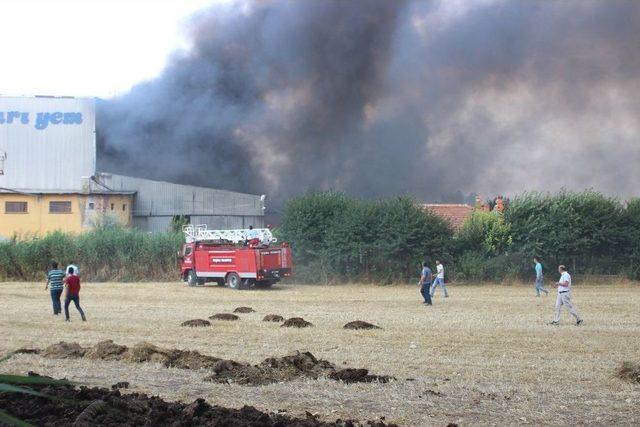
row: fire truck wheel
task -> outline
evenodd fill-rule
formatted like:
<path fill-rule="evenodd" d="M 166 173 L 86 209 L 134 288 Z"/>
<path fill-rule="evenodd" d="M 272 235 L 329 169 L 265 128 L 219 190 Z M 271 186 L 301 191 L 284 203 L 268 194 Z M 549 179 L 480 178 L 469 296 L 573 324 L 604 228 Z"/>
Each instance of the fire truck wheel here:
<path fill-rule="evenodd" d="M 195 272 L 196 271 L 190 270 L 187 276 L 187 282 L 188 286 L 197 286 L 198 282 L 198 278 Z"/>
<path fill-rule="evenodd" d="M 240 277 L 237 273 L 233 272 L 227 275 L 226 280 L 227 286 L 233 289 L 235 289 L 239 290 L 241 287 L 242 281 Z"/>

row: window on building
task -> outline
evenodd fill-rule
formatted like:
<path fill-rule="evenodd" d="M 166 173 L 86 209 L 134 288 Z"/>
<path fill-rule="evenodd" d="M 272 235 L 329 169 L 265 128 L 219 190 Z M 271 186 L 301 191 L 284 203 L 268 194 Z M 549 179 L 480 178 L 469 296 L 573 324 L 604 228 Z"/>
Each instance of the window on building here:
<path fill-rule="evenodd" d="M 114 209 L 114 205 L 115 204 L 111 203 L 110 208 L 113 212 Z"/>
<path fill-rule="evenodd" d="M 49 203 L 49 213 L 54 214 L 62 214 L 71 213 L 71 201 L 52 201 L 50 202 Z"/>
<path fill-rule="evenodd" d="M 94 210 L 95 206 L 94 202 L 90 202 L 88 205 L 88 209 L 90 210 Z"/>
<path fill-rule="evenodd" d="M 27 207 L 28 209 L 27 202 L 8 201 L 6 202 L 5 203 L 5 213 L 10 214 L 26 213 L 28 212 Z"/>
<path fill-rule="evenodd" d="M 126 211 L 126 204 L 123 204 L 122 207 L 122 211 Z"/>

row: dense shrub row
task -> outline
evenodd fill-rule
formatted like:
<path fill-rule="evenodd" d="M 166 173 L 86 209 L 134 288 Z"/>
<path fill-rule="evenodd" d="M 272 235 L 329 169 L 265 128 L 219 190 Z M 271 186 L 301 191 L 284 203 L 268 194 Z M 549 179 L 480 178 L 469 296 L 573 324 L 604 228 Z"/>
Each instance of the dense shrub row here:
<path fill-rule="evenodd" d="M 380 201 L 370 201 L 351 198 L 339 193 L 316 193 L 292 199 L 287 205 L 280 235 L 293 246 L 299 279 L 312 282 L 370 280 L 381 282 L 405 280 L 416 275 L 418 264 L 424 260 L 432 264 L 437 257 L 447 264 L 449 277 L 458 280 L 501 280 L 509 278 L 529 278 L 532 274 L 532 256 L 541 256 L 548 272 L 562 262 L 577 274 L 624 274 L 631 278 L 640 278 L 640 200 L 634 200 L 625 205 L 592 190 L 578 193 L 564 191 L 556 194 L 528 193 L 513 198 L 504 213 L 476 211 L 457 233 L 453 233 L 445 222 L 423 211 L 409 198 L 397 198 Z"/>
<path fill-rule="evenodd" d="M 176 276 L 177 251 L 183 239 L 182 233 L 149 234 L 140 231 L 106 226 L 78 235 L 55 232 L 41 238 L 14 239 L 0 242 L 0 278 L 15 280 L 42 280 L 51 260 L 58 260 L 63 266 L 72 261 L 78 264 L 85 279 L 98 281 L 113 280 L 127 281 L 148 280 L 174 280 Z"/>

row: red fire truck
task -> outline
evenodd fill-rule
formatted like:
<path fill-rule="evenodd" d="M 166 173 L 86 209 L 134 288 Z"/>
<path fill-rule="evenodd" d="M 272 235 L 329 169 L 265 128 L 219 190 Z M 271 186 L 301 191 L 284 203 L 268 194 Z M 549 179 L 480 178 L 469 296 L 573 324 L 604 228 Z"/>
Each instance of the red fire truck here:
<path fill-rule="evenodd" d="M 182 228 L 185 235 L 185 242 L 179 254 L 182 279 L 190 286 L 202 285 L 207 282 L 214 282 L 235 289 L 246 289 L 252 287 L 266 288 L 271 286 L 282 278 L 289 277 L 292 273 L 291 248 L 285 243 L 277 245 L 277 240 L 268 229 L 224 230 L 208 230 L 206 225 L 188 225 Z"/>

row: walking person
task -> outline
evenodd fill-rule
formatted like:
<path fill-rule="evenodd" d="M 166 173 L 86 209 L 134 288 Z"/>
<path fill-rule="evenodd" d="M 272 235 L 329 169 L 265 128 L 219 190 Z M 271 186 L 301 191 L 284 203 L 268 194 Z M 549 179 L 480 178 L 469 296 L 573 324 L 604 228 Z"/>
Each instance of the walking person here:
<path fill-rule="evenodd" d="M 432 298 L 434 296 L 436 287 L 438 285 L 443 289 L 445 298 L 449 297 L 448 296 L 448 292 L 445 284 L 444 277 L 444 267 L 439 260 L 436 260 L 436 277 L 432 284 L 430 293 Z"/>
<path fill-rule="evenodd" d="M 549 324 L 558 326 L 560 322 L 560 310 L 562 306 L 565 306 L 576 319 L 576 325 L 578 326 L 582 324 L 583 320 L 578 314 L 571 301 L 571 290 L 572 280 L 570 274 L 566 271 L 566 267 L 563 265 L 559 265 L 558 270 L 561 275 L 559 280 L 555 285 L 558 290 L 557 298 L 555 306 L 555 315 L 554 320 Z"/>
<path fill-rule="evenodd" d="M 432 300 L 430 292 L 430 287 L 432 279 L 432 272 L 428 265 L 426 261 L 422 265 L 421 275 L 420 279 L 418 283 L 421 286 L 420 291 L 424 300 L 423 304 L 431 306 L 432 304 Z"/>
<path fill-rule="evenodd" d="M 72 301 L 74 302 L 75 306 L 81 315 L 82 321 L 86 321 L 85 315 L 80 305 L 79 301 L 80 283 L 80 279 L 72 267 L 69 267 L 67 271 L 67 275 L 64 279 L 64 283 L 66 287 L 66 295 L 64 307 L 65 315 L 65 320 L 70 322 L 69 311 L 69 306 Z"/>
<path fill-rule="evenodd" d="M 61 301 L 60 301 L 63 290 L 63 280 L 66 274 L 58 268 L 58 263 L 54 260 L 51 265 L 51 270 L 47 274 L 47 282 L 45 286 L 45 290 L 49 289 L 52 302 L 53 306 L 53 312 L 55 316 L 61 313 Z"/>
<path fill-rule="evenodd" d="M 535 270 L 536 276 L 535 280 L 535 284 L 536 296 L 540 298 L 541 291 L 548 295 L 549 291 L 543 287 L 543 269 L 540 260 L 537 256 L 534 256 Z"/>

